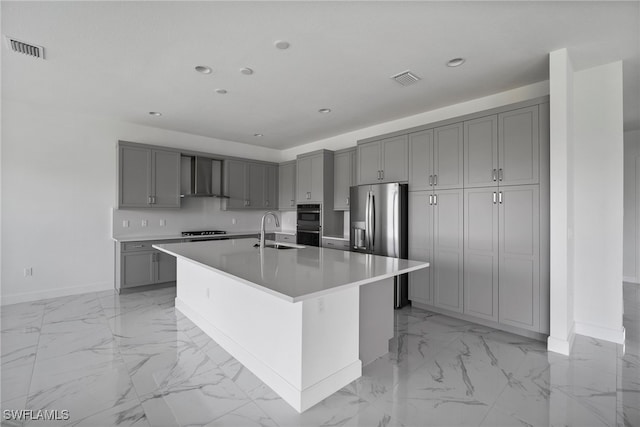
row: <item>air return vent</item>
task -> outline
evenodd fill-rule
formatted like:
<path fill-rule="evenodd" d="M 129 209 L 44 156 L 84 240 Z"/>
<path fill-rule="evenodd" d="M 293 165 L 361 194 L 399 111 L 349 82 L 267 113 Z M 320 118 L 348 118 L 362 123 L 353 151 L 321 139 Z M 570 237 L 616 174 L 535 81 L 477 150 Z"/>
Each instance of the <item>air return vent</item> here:
<path fill-rule="evenodd" d="M 392 75 L 392 79 L 393 79 L 398 83 L 403 86 L 408 86 L 413 84 L 421 80 L 420 77 L 416 76 L 416 75 L 409 71 L 406 71 L 393 76 Z"/>
<path fill-rule="evenodd" d="M 6 41 L 12 51 L 34 57 L 44 59 L 44 47 L 27 43 L 16 39 L 5 36 Z"/>

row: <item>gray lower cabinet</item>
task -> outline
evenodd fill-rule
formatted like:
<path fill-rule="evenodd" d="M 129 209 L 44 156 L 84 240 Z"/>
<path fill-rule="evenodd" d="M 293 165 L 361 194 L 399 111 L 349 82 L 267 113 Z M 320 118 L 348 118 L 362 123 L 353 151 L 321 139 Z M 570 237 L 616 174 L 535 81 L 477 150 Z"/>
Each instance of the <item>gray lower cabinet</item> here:
<path fill-rule="evenodd" d="M 176 281 L 176 262 L 174 257 L 159 251 L 153 249 L 152 244 L 164 242 L 147 242 L 129 242 L 121 244 L 119 270 L 119 288 L 126 288 Z"/>
<path fill-rule="evenodd" d="M 288 234 L 276 233 L 275 235 L 275 239 L 277 242 L 281 242 L 296 243 L 296 235 L 294 234 Z"/>
<path fill-rule="evenodd" d="M 540 214 L 539 185 L 524 185 L 499 188 L 499 317 L 500 323 L 534 331 L 540 330 Z"/>
<path fill-rule="evenodd" d="M 290 161 L 279 165 L 279 202 L 278 206 L 279 210 L 296 210 L 296 161 Z"/>
<path fill-rule="evenodd" d="M 358 144 L 357 149 L 357 180 L 359 185 L 389 182 L 404 182 L 408 180 L 409 151 L 408 135 L 399 135 L 401 136 L 387 138 L 375 141 L 366 142 Z"/>
<path fill-rule="evenodd" d="M 118 147 L 118 208 L 180 208 L 180 153 L 178 152 L 152 149 L 120 143 Z"/>
<path fill-rule="evenodd" d="M 277 209 L 277 203 L 278 173 L 276 165 L 238 160 L 225 160 L 224 165 L 225 186 L 224 193 L 227 197 L 223 203 L 223 209 L 228 210 L 253 209 Z"/>
<path fill-rule="evenodd" d="M 434 192 L 433 197 L 433 224 L 434 260 L 433 275 L 434 305 L 452 311 L 459 312 L 463 311 L 463 222 L 463 189 L 445 190 Z"/>
<path fill-rule="evenodd" d="M 329 236 L 322 236 L 322 247 L 346 251 L 350 251 L 349 241 L 344 239 L 328 237 Z"/>
<path fill-rule="evenodd" d="M 350 187 L 356 185 L 356 147 L 344 150 L 336 151 L 334 155 L 334 210 L 350 210 Z"/>
<path fill-rule="evenodd" d="M 433 264 L 433 211 L 432 206 L 433 194 L 429 191 L 409 192 L 408 203 L 408 219 L 410 232 L 408 234 L 408 258 L 412 260 L 431 262 L 431 267 L 415 271 L 409 273 L 409 299 L 414 302 L 418 302 L 424 304 L 433 304 L 433 298 L 432 286 Z"/>

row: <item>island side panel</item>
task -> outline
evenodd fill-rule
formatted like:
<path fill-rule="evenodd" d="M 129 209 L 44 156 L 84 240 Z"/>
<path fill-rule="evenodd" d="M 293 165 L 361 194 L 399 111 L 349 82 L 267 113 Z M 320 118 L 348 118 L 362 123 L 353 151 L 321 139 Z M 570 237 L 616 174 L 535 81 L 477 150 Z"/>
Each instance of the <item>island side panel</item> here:
<path fill-rule="evenodd" d="M 236 281 L 229 277 L 186 260 L 177 258 L 177 290 L 176 307 L 247 367 L 283 397 L 302 388 L 302 303 L 291 303 Z M 184 304 L 203 319 L 210 325 L 201 325 L 182 309 Z M 279 376 L 289 385 L 290 390 L 285 390 L 270 379 L 274 376 Z"/>
<path fill-rule="evenodd" d="M 389 341 L 394 335 L 394 278 L 389 278 L 380 281 L 364 285 L 360 287 L 360 308 L 359 317 L 360 327 L 359 331 L 360 343 L 359 356 L 363 366 L 368 364 L 389 352 Z"/>

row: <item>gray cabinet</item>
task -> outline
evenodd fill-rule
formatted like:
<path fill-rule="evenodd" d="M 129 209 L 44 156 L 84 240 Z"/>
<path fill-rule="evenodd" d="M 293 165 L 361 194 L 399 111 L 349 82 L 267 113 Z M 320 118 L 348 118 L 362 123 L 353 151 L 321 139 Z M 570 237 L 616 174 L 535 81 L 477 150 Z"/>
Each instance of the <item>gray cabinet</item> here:
<path fill-rule="evenodd" d="M 463 311 L 463 231 L 463 189 L 447 190 L 434 192 L 432 204 L 433 208 L 433 224 L 434 258 L 433 275 L 434 305 L 448 310 L 459 312 Z"/>
<path fill-rule="evenodd" d="M 180 208 L 180 152 L 158 150 L 123 144 L 119 144 L 118 169 L 118 208 Z"/>
<path fill-rule="evenodd" d="M 409 191 L 454 189 L 463 187 L 463 137 L 462 122 L 450 125 L 410 134 L 409 139 L 410 164 L 409 169 Z"/>
<path fill-rule="evenodd" d="M 294 161 L 279 164 L 279 201 L 278 208 L 281 210 L 296 210 L 296 194 L 295 190 L 296 186 L 296 162 Z"/>
<path fill-rule="evenodd" d="M 356 147 L 344 150 L 336 151 L 334 155 L 334 210 L 350 210 L 350 205 L 349 195 L 351 186 L 356 185 Z"/>
<path fill-rule="evenodd" d="M 409 145 L 407 135 L 403 135 L 359 144 L 357 148 L 357 160 L 358 178 L 357 180 L 359 185 L 365 184 L 391 182 L 403 182 L 408 180 Z"/>
<path fill-rule="evenodd" d="M 424 304 L 432 304 L 433 300 L 432 284 L 433 264 L 433 213 L 432 204 L 433 196 L 431 192 L 424 191 L 416 192 L 411 191 L 408 197 L 408 219 L 410 232 L 408 234 L 408 258 L 412 260 L 431 262 L 431 266 L 428 268 L 409 273 L 409 299 L 414 302 L 418 302 Z"/>
<path fill-rule="evenodd" d="M 533 106 L 467 121 L 464 124 L 465 188 L 516 185 L 539 184 L 539 165 L 540 151 L 538 105 Z"/>
<path fill-rule="evenodd" d="M 120 258 L 119 265 L 120 273 L 119 288 L 126 288 L 176 281 L 176 262 L 174 257 L 159 251 L 154 250 L 150 245 L 161 242 L 146 242 L 129 242 L 121 244 Z"/>
<path fill-rule="evenodd" d="M 223 208 L 227 210 L 250 209 L 273 209 L 277 208 L 277 166 L 268 164 L 238 160 L 225 160 L 224 164 L 225 182 L 225 189 L 224 193 L 228 198 L 224 200 Z"/>
<path fill-rule="evenodd" d="M 500 323 L 534 331 L 538 331 L 540 327 L 540 214 L 539 185 L 524 185 L 500 188 L 499 197 L 499 282 L 499 319 Z"/>
<path fill-rule="evenodd" d="M 464 189 L 464 203 L 466 213 L 464 217 L 464 313 L 493 321 L 498 321 L 498 270 L 499 262 L 498 240 L 499 234 L 498 225 L 498 192 L 496 188 L 490 188 Z"/>
<path fill-rule="evenodd" d="M 333 200 L 332 194 L 333 188 L 333 152 L 326 150 L 304 154 L 298 157 L 296 165 L 296 194 L 297 203 L 322 203 L 326 201 L 325 196 L 331 196 L 331 203 Z"/>
<path fill-rule="evenodd" d="M 350 250 L 349 241 L 344 239 L 328 237 L 323 235 L 322 240 L 322 247 L 339 250 L 348 251 Z"/>

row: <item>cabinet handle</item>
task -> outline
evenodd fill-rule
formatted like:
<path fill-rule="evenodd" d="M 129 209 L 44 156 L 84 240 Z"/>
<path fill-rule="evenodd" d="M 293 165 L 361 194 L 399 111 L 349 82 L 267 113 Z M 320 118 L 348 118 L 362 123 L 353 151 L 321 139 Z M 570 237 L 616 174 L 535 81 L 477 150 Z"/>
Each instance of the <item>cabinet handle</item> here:
<path fill-rule="evenodd" d="M 503 170 L 501 167 L 498 172 L 499 181 L 503 181 Z"/>
<path fill-rule="evenodd" d="M 437 205 L 437 196 L 435 193 L 433 197 L 434 203 L 432 204 Z"/>
<path fill-rule="evenodd" d="M 152 197 L 150 196 L 148 196 L 148 204 L 152 204 Z"/>
<path fill-rule="evenodd" d="M 494 181 L 494 183 L 497 179 L 497 171 L 498 170 L 494 169 L 492 171 L 492 181 Z"/>
<path fill-rule="evenodd" d="M 434 177 L 434 184 L 432 185 L 437 186 L 437 174 L 436 174 L 432 177 Z"/>
<path fill-rule="evenodd" d="M 143 245 L 133 245 L 132 248 L 142 248 L 145 246 Z"/>
<path fill-rule="evenodd" d="M 497 202 L 497 193 L 495 192 L 493 192 L 493 203 L 496 204 Z"/>
<path fill-rule="evenodd" d="M 433 184 L 433 175 L 429 175 L 429 186 L 432 186 Z"/>
<path fill-rule="evenodd" d="M 347 197 L 346 200 L 346 205 L 349 205 L 349 197 Z"/>
<path fill-rule="evenodd" d="M 381 179 L 384 180 L 384 170 L 379 171 L 381 172 Z"/>
<path fill-rule="evenodd" d="M 498 199 L 500 204 L 504 203 L 503 202 L 503 193 L 501 190 L 498 195 Z"/>
<path fill-rule="evenodd" d="M 429 205 L 432 205 L 433 203 L 433 195 L 430 194 L 429 197 Z"/>

